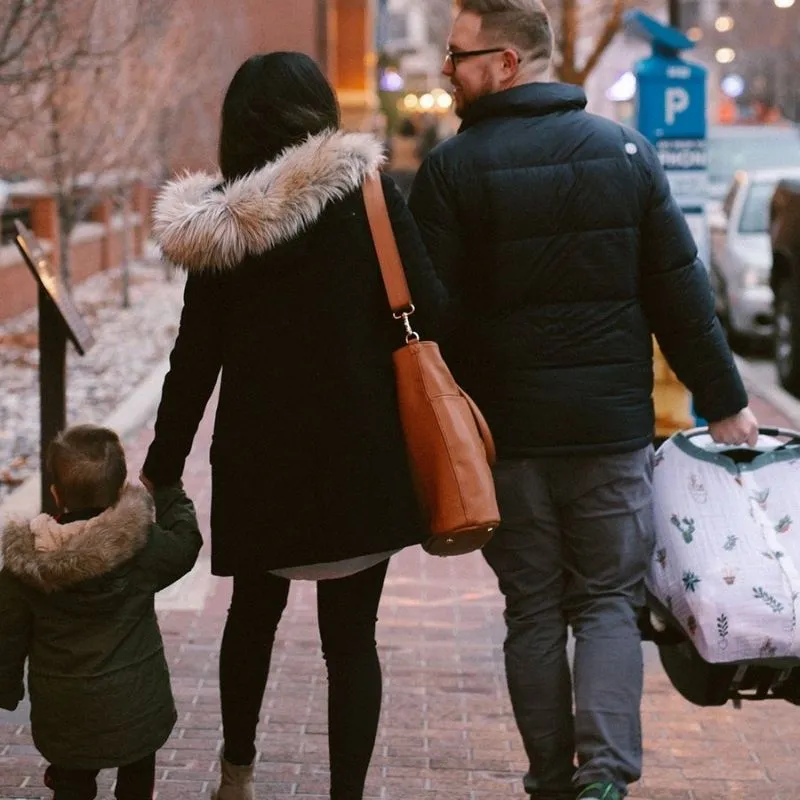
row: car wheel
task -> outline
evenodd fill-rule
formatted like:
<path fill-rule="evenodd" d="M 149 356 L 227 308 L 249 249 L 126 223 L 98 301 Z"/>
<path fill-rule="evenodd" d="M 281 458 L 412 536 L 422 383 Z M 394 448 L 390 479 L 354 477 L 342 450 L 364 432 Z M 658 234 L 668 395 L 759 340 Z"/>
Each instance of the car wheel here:
<path fill-rule="evenodd" d="M 788 276 L 780 280 L 775 288 L 775 360 L 780 383 L 789 391 L 795 394 L 800 394 L 800 296 L 796 277 Z"/>

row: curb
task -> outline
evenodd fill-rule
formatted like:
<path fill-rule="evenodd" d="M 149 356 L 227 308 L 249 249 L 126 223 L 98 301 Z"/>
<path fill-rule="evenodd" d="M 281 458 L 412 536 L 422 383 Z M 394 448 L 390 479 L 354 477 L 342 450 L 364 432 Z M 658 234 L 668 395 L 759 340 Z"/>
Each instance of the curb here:
<path fill-rule="evenodd" d="M 791 420 L 795 428 L 800 429 L 800 399 L 795 397 L 775 383 L 764 384 L 763 375 L 756 365 L 734 354 L 735 362 L 742 378 L 752 393 L 771 404 L 780 412 Z"/>
<path fill-rule="evenodd" d="M 156 409 L 159 401 L 164 378 L 169 368 L 169 359 L 165 358 L 152 371 L 101 424 L 114 430 L 124 439 L 135 433 L 146 424 Z M 11 493 L 0 505 L 0 525 L 4 526 L 10 517 L 30 517 L 36 515 L 39 510 L 41 472 L 37 469 L 21 486 Z"/>

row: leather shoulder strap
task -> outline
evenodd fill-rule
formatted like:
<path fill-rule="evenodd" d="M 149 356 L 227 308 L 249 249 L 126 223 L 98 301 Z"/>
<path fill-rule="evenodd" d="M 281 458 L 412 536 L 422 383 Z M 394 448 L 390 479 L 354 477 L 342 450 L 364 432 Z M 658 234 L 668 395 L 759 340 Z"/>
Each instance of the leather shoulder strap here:
<path fill-rule="evenodd" d="M 366 178 L 363 187 L 363 192 L 367 215 L 379 263 L 390 306 L 393 312 L 407 311 L 412 305 L 411 297 L 396 240 L 391 223 L 379 173 L 373 173 Z"/>

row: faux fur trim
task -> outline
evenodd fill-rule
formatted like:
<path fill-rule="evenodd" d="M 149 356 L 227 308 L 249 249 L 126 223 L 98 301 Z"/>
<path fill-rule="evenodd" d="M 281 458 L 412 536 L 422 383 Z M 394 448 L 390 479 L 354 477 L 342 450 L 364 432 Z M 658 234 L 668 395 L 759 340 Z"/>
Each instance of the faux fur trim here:
<path fill-rule="evenodd" d="M 168 184 L 161 193 L 155 205 L 153 232 L 165 257 L 170 261 L 189 270 L 222 270 L 234 268 L 249 255 L 259 255 L 294 237 L 317 220 L 328 204 L 347 195 L 361 186 L 367 175 L 379 169 L 384 160 L 382 144 L 372 135 L 329 131 L 309 138 L 302 144 L 287 149 L 274 161 L 244 177 L 223 185 L 221 177 L 200 173 L 189 174 Z"/>
<path fill-rule="evenodd" d="M 106 573 L 130 559 L 146 545 L 149 527 L 155 517 L 152 499 L 144 489 L 128 485 L 125 489 L 118 503 L 90 520 L 61 525 L 52 517 L 43 514 L 28 522 L 13 521 L 8 523 L 3 533 L 2 548 L 4 567 L 21 580 L 46 592 L 56 591 Z"/>

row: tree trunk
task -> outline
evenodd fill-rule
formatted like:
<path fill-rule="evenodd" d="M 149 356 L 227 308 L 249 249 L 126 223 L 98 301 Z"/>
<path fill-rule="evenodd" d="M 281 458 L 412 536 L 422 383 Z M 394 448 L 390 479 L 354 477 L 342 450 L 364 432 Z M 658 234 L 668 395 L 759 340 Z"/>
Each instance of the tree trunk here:
<path fill-rule="evenodd" d="M 71 202 L 62 195 L 57 195 L 57 202 L 59 221 L 59 267 L 62 280 L 68 292 L 72 293 L 71 268 L 71 249 L 70 242 L 75 223 L 73 214 L 71 212 Z"/>
<path fill-rule="evenodd" d="M 173 116 L 168 109 L 163 109 L 159 116 L 158 135 L 156 141 L 156 151 L 158 155 L 158 169 L 157 180 L 161 186 L 169 179 L 169 139 L 171 127 L 173 123 Z M 174 270 L 171 264 L 167 260 L 162 257 L 162 263 L 165 281 L 169 284 L 173 278 Z"/>
<path fill-rule="evenodd" d="M 130 186 L 122 188 L 121 195 L 122 223 L 122 254 L 121 275 L 122 297 L 122 308 L 129 309 L 131 305 L 130 294 L 130 264 L 131 260 L 130 256 L 131 252 L 130 239 Z"/>
<path fill-rule="evenodd" d="M 561 54 L 561 64 L 558 71 L 560 80 L 567 83 L 582 84 L 577 73 L 577 42 L 579 34 L 579 10 L 577 0 L 562 0 L 562 9 L 559 47 Z"/>
<path fill-rule="evenodd" d="M 561 62 L 556 71 L 559 79 L 564 82 L 580 86 L 584 84 L 623 25 L 623 16 L 627 0 L 609 0 L 610 6 L 605 13 L 605 19 L 584 65 L 578 65 L 577 45 L 580 38 L 580 10 L 578 0 L 561 0 L 561 23 L 558 41 L 561 58 Z"/>

